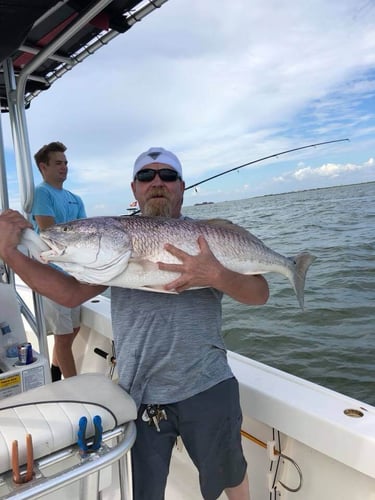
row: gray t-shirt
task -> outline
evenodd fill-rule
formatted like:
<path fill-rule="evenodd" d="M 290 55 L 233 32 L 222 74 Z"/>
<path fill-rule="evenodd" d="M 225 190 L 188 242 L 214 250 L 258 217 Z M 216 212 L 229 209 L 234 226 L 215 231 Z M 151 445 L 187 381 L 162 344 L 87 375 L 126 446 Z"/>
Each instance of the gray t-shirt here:
<path fill-rule="evenodd" d="M 142 403 L 151 404 L 164 404 L 182 401 L 207 389 L 233 376 L 227 361 L 226 349 L 221 332 L 221 305 L 222 293 L 212 288 L 186 291 L 180 294 L 168 294 L 115 287 L 111 287 L 112 316 L 113 330 L 120 385 L 131 394 L 138 406 Z"/>

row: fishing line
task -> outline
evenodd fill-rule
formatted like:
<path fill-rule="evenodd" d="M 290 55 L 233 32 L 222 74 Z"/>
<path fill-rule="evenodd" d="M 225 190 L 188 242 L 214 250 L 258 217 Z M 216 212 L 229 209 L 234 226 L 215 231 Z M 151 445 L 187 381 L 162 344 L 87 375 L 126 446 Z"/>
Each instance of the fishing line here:
<path fill-rule="evenodd" d="M 242 168 L 265 160 L 283 155 L 289 153 L 309 148 L 311 148 L 323 145 L 341 142 L 350 141 L 346 138 L 344 139 L 340 139 L 321 142 L 307 145 L 283 151 L 254 160 L 240 165 L 224 171 L 191 185 L 187 187 L 185 187 L 185 191 L 189 189 L 195 188 L 200 185 L 211 180 L 231 172 L 236 171 Z M 130 215 L 134 215 L 138 214 L 141 210 L 138 210 L 131 213 Z"/>
<path fill-rule="evenodd" d="M 308 145 L 287 150 L 282 151 L 278 153 L 263 157 L 232 168 L 225 171 L 212 176 L 201 181 L 191 185 L 185 188 L 185 191 L 192 188 L 196 187 L 208 181 L 216 178 L 226 174 L 240 169 L 246 166 L 253 164 L 272 158 L 286 154 L 292 152 L 314 147 L 322 145 L 340 142 L 349 141 L 346 137 L 345 139 L 341 139 L 322 142 Z"/>

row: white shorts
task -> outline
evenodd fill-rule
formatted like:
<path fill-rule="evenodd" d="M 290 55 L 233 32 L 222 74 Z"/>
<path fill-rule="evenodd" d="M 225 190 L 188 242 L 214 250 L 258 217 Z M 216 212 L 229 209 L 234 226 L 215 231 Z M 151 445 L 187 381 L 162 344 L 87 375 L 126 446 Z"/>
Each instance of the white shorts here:
<path fill-rule="evenodd" d="M 81 307 L 69 308 L 60 305 L 45 297 L 43 297 L 43 307 L 47 333 L 52 333 L 55 335 L 61 335 L 73 333 L 74 328 L 78 328 L 80 325 L 80 317 Z"/>

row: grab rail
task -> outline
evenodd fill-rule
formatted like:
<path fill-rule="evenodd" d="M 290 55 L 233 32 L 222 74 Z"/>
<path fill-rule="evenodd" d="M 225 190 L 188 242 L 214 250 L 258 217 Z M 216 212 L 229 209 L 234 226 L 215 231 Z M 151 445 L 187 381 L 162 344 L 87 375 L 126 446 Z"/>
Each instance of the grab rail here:
<path fill-rule="evenodd" d="M 91 8 L 73 22 L 71 26 L 47 46 L 43 49 L 24 67 L 20 73 L 17 82 L 15 76 L 11 58 L 6 59 L 3 64 L 4 70 L 4 78 L 7 90 L 7 94 L 14 147 L 16 156 L 16 162 L 20 187 L 20 193 L 22 208 L 26 214 L 30 213 L 32 207 L 34 186 L 31 164 L 31 156 L 26 124 L 24 96 L 27 79 L 33 71 L 39 64 L 60 47 L 82 27 L 105 8 L 113 0 L 100 0 Z"/>
<path fill-rule="evenodd" d="M 104 468 L 117 462 L 119 463 L 119 484 L 121 495 L 121 500 L 132 500 L 132 480 L 130 456 L 129 452 L 136 438 L 136 429 L 135 424 L 132 420 L 125 425 L 103 434 L 103 442 L 113 439 L 121 439 L 120 443 L 110 448 L 106 445 L 97 453 L 81 459 L 78 464 L 72 467 L 70 463 L 69 469 L 44 478 L 43 469 L 75 454 L 79 455 L 77 446 L 68 448 L 35 462 L 34 473 L 35 478 L 30 482 L 15 486 L 12 492 L 1 496 L 2 500 L 12 499 L 17 500 L 27 500 L 40 499 L 43 494 L 49 494 L 80 480 L 80 500 L 91 500 L 97 496 L 97 490 L 94 495 L 92 490 L 97 488 L 98 478 L 94 476 Z M 12 472 L 7 472 L 3 476 L 5 483 L 10 484 L 12 480 Z"/>

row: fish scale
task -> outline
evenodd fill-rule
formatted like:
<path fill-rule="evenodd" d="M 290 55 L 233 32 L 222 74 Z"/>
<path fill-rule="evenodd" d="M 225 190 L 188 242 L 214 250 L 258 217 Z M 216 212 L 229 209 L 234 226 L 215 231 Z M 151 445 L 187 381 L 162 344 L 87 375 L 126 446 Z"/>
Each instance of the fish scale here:
<path fill-rule="evenodd" d="M 167 293 L 163 286 L 177 278 L 178 273 L 160 270 L 157 262 L 175 263 L 180 261 L 165 249 L 165 244 L 170 243 L 193 256 L 199 253 L 198 236 L 203 235 L 216 258 L 228 269 L 244 274 L 262 274 L 273 272 L 281 274 L 289 280 L 296 294 L 300 307 L 304 308 L 304 291 L 306 272 L 316 257 L 306 251 L 292 257 L 286 257 L 268 247 L 258 238 L 242 227 L 222 219 L 204 220 L 178 219 L 138 216 L 104 216 L 77 220 L 52 226 L 40 233 L 40 239 L 35 233 L 32 237 L 25 231 L 23 242 L 38 260 L 56 264 L 82 282 Z"/>

